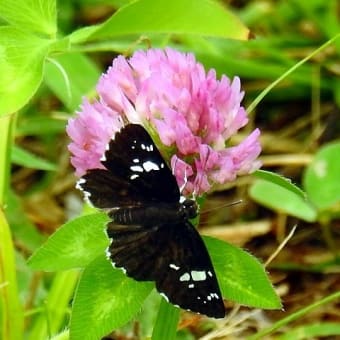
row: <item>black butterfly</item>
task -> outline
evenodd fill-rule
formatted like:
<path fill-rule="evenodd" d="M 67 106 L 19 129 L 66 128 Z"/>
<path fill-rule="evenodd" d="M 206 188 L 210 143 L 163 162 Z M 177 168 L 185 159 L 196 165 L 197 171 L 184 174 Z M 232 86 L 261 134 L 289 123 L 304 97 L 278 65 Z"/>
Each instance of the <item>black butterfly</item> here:
<path fill-rule="evenodd" d="M 197 207 L 195 201 L 182 198 L 175 178 L 149 135 L 141 125 L 129 124 L 122 128 L 109 143 L 108 148 L 101 160 L 106 169 L 89 170 L 77 184 L 84 191 L 85 195 L 96 207 L 107 210 L 112 221 L 107 224 L 107 234 L 111 241 L 107 254 L 115 266 L 124 270 L 128 276 L 138 281 L 155 281 L 156 288 L 166 300 L 179 307 L 220 319 L 226 315 L 222 297 L 213 267 L 208 253 L 201 237 L 189 220 L 197 215 Z"/>

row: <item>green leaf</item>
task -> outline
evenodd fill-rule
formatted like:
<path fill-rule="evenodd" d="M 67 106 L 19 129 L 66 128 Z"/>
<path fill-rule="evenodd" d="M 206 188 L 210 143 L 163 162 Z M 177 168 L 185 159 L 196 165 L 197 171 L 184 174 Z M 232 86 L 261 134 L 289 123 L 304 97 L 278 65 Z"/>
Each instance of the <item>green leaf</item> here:
<path fill-rule="evenodd" d="M 317 216 L 317 212 L 315 210 L 307 200 L 301 197 L 301 195 L 294 192 L 280 185 L 264 180 L 257 180 L 251 187 L 249 193 L 252 198 L 259 203 L 267 207 L 279 212 L 283 212 L 290 215 L 300 218 L 306 221 L 311 222 L 315 221 Z"/>
<path fill-rule="evenodd" d="M 83 27 L 78 29 L 72 32 L 68 37 L 70 40 L 71 44 L 81 44 L 87 41 L 87 40 L 91 40 L 88 38 L 91 37 L 96 31 L 101 26 L 99 25 L 91 25 L 93 26 Z"/>
<path fill-rule="evenodd" d="M 50 41 L 42 39 L 11 27 L 0 27 L 0 99 L 0 115 L 15 112 L 25 105 L 34 94 L 41 83 L 42 78 L 44 61 L 49 49 Z"/>
<path fill-rule="evenodd" d="M 264 268 L 256 258 L 243 250 L 237 247 L 220 240 L 205 236 L 204 239 L 213 263 L 221 290 L 223 297 L 244 305 L 260 308 L 269 309 L 277 309 L 281 308 L 281 303 L 266 274 Z"/>
<path fill-rule="evenodd" d="M 42 33 L 50 37 L 55 37 L 57 31 L 56 20 L 56 0 L 45 0 L 41 1 L 33 0 L 0 0 L 0 17 L 9 23 L 22 31 Z"/>
<path fill-rule="evenodd" d="M 30 221 L 29 217 L 25 211 L 23 207 L 23 202 L 24 198 L 16 195 L 13 190 L 10 189 L 7 196 L 6 206 L 6 214 L 8 217 L 8 221 L 11 228 L 13 234 L 13 238 L 20 244 L 24 244 L 26 250 L 31 253 L 36 249 L 43 243 L 44 239 L 43 234 L 39 232 L 35 225 Z"/>
<path fill-rule="evenodd" d="M 94 214 L 82 216 L 68 222 L 62 226 L 52 235 L 49 238 L 44 245 L 39 248 L 32 256 L 28 262 L 31 268 L 48 271 L 55 271 L 81 267 L 85 267 L 87 265 L 97 257 L 101 255 L 105 257 L 105 250 L 108 245 L 109 241 L 104 232 L 104 224 L 108 221 L 108 217 L 102 213 L 96 213 Z"/>
<path fill-rule="evenodd" d="M 12 155 L 11 153 L 12 162 L 19 165 L 29 168 L 51 171 L 57 170 L 56 169 L 56 165 L 37 156 L 17 146 L 13 146 L 12 149 Z"/>
<path fill-rule="evenodd" d="M 37 135 L 39 136 L 44 135 L 50 135 L 60 133 L 64 133 L 66 124 L 66 118 L 64 119 L 56 117 L 48 117 L 43 116 L 33 117 L 31 115 L 26 117 L 21 116 L 16 128 L 15 132 L 16 136 Z"/>
<path fill-rule="evenodd" d="M 70 340 L 85 339 L 100 339 L 115 329 L 124 325 L 136 315 L 141 308 L 144 301 L 153 288 L 153 284 L 149 282 L 138 282 L 125 276 L 121 270 L 113 268 L 111 264 L 106 260 L 104 256 L 100 256 L 87 267 L 84 271 L 81 278 L 75 295 L 70 326 Z"/>
<path fill-rule="evenodd" d="M 98 28 L 93 34 L 89 36 L 89 40 L 96 39 L 110 39 L 118 36 L 134 34 L 157 33 L 168 33 L 187 34 L 202 35 L 226 38 L 240 39 L 244 40 L 248 39 L 249 30 L 243 25 L 237 17 L 217 2 L 204 0 L 199 1 L 191 0 L 175 0 L 171 1 L 163 0 L 156 1 L 152 0 L 140 0 L 131 3 L 121 8 L 108 20 L 98 27 Z"/>
<path fill-rule="evenodd" d="M 96 65 L 87 57 L 79 53 L 66 53 L 53 58 L 54 63 L 47 63 L 45 67 L 45 73 L 44 80 L 47 85 L 51 89 L 70 111 L 76 110 L 79 106 L 82 97 L 94 89 L 100 75 L 100 71 Z"/>
<path fill-rule="evenodd" d="M 69 330 L 67 329 L 50 338 L 50 340 L 69 340 L 70 336 L 69 338 Z"/>
<path fill-rule="evenodd" d="M 288 340 L 295 339 L 293 340 L 310 339 L 324 337 L 330 337 L 340 335 L 340 324 L 335 322 L 326 322 L 320 323 L 310 324 L 286 330 L 284 335 L 282 335 L 276 338 L 278 340 Z"/>
<path fill-rule="evenodd" d="M 317 153 L 311 164 L 307 168 L 303 177 L 303 183 L 311 201 L 319 210 L 331 209 L 335 205 L 340 203 L 340 182 L 339 178 L 340 172 L 340 143 L 336 142 L 323 147 Z"/>
<path fill-rule="evenodd" d="M 291 182 L 291 180 L 276 173 L 271 172 L 269 171 L 261 170 L 257 170 L 253 175 L 258 178 L 268 181 L 281 186 L 286 189 L 291 191 L 299 196 L 304 199 L 306 198 L 306 194 L 298 187 Z"/>

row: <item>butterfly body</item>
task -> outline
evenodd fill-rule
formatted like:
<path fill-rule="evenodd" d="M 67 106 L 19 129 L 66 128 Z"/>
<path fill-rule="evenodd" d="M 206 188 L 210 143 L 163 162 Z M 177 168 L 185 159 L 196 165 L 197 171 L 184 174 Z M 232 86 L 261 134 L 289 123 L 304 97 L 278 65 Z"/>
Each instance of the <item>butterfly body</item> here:
<path fill-rule="evenodd" d="M 138 281 L 154 281 L 157 289 L 168 301 L 182 308 L 217 318 L 224 317 L 225 311 L 222 297 L 210 258 L 202 239 L 190 220 L 198 215 L 195 201 L 181 197 L 176 180 L 150 136 L 142 126 L 130 123 L 122 129 L 109 144 L 106 152 L 102 159 L 102 163 L 106 169 L 97 169 L 89 170 L 78 183 L 94 206 L 106 210 L 111 220 L 107 225 L 107 234 L 111 242 L 107 251 L 108 257 L 116 267 L 124 270 L 128 276 Z"/>
<path fill-rule="evenodd" d="M 148 224 L 162 224 L 165 220 L 168 223 L 177 223 L 184 222 L 197 216 L 197 204 L 192 200 L 187 199 L 182 203 L 156 203 L 148 205 L 140 206 L 125 207 L 109 211 L 108 214 L 116 224 L 124 224 L 126 225 L 139 223 Z"/>

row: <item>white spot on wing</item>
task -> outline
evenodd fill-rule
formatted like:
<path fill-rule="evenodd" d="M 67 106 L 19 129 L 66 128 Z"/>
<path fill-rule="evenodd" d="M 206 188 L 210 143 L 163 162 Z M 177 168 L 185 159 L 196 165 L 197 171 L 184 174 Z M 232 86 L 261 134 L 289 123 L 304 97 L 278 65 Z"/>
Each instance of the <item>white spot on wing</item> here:
<path fill-rule="evenodd" d="M 110 262 L 113 267 L 113 268 L 118 269 L 120 269 L 125 275 L 126 273 L 126 269 L 122 267 L 117 267 L 115 263 L 116 262 L 113 262 L 111 258 L 111 254 L 109 248 L 110 247 L 107 247 L 105 253 L 106 253 L 106 257 Z M 112 241 L 112 238 L 109 239 Z"/>
<path fill-rule="evenodd" d="M 75 188 L 83 192 L 84 200 L 91 205 L 92 205 L 90 201 L 91 193 L 84 190 L 82 186 L 82 184 L 86 183 L 86 180 L 84 178 L 80 178 L 77 182 Z"/>
<path fill-rule="evenodd" d="M 130 169 L 133 171 L 139 172 L 143 172 L 144 171 L 142 167 L 139 165 L 133 165 L 135 166 L 130 166 Z"/>
<path fill-rule="evenodd" d="M 132 174 L 130 177 L 131 180 L 133 180 L 139 177 L 139 175 L 137 174 Z"/>
<path fill-rule="evenodd" d="M 207 300 L 210 301 L 214 299 L 219 300 L 219 297 L 217 293 L 209 293 L 211 294 L 207 295 Z"/>
<path fill-rule="evenodd" d="M 196 286 L 192 283 L 188 285 L 188 288 L 194 288 Z"/>
<path fill-rule="evenodd" d="M 189 281 L 190 280 L 190 276 L 189 273 L 185 272 L 187 273 L 184 273 L 179 279 L 181 282 L 185 281 Z"/>
<path fill-rule="evenodd" d="M 178 269 L 179 271 L 180 267 L 175 265 L 176 264 L 170 264 L 169 267 L 177 271 Z"/>
<path fill-rule="evenodd" d="M 210 295 L 214 298 L 219 299 L 219 297 L 217 293 L 211 293 Z"/>
<path fill-rule="evenodd" d="M 160 170 L 159 166 L 155 163 L 151 161 L 147 161 L 143 163 L 143 167 L 145 170 L 145 171 L 149 172 L 153 170 Z"/>
<path fill-rule="evenodd" d="M 92 204 L 90 200 L 91 194 L 90 192 L 84 191 L 83 190 L 84 195 L 84 199 L 87 203 Z"/>
<path fill-rule="evenodd" d="M 135 163 L 139 163 L 141 161 L 137 158 L 134 158 L 133 161 Z"/>
<path fill-rule="evenodd" d="M 153 145 L 151 144 L 147 145 L 143 144 L 141 144 L 141 148 L 142 150 L 146 150 L 148 152 L 153 152 L 154 150 Z"/>
<path fill-rule="evenodd" d="M 105 151 L 102 156 L 101 155 L 100 161 L 102 161 L 102 162 L 107 160 L 106 157 L 105 153 L 110 149 L 110 145 L 108 142 L 105 147 Z"/>
<path fill-rule="evenodd" d="M 121 270 L 125 275 L 127 273 L 125 268 L 121 267 L 117 267 L 114 262 L 113 263 L 111 258 L 107 259 L 110 261 L 114 269 L 118 269 Z"/>
<path fill-rule="evenodd" d="M 105 252 L 106 256 L 106 258 L 112 262 L 111 257 L 110 259 L 111 254 L 109 248 L 106 248 Z"/>
<path fill-rule="evenodd" d="M 83 189 L 81 185 L 87 182 L 86 181 L 84 178 L 80 178 L 76 183 L 76 189 L 78 189 L 82 191 L 83 191 Z"/>
<path fill-rule="evenodd" d="M 169 300 L 167 296 L 163 293 L 160 293 L 161 296 L 168 302 L 169 302 Z"/>
<path fill-rule="evenodd" d="M 194 282 L 195 281 L 202 281 L 206 280 L 206 271 L 191 271 L 191 276 Z"/>

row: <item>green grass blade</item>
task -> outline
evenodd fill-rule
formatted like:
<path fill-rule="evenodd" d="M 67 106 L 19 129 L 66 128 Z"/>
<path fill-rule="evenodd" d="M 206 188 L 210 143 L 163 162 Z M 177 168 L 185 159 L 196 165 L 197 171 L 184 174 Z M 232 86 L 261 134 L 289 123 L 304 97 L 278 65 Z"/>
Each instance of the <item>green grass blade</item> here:
<path fill-rule="evenodd" d="M 164 300 L 166 299 L 161 299 L 159 311 L 157 317 L 152 336 L 152 340 L 171 340 L 175 339 L 177 330 L 177 326 L 179 318 L 179 314 L 180 310 L 176 307 Z"/>
<path fill-rule="evenodd" d="M 0 313 L 1 317 L 1 321 L 0 338 L 8 340 L 18 340 L 22 339 L 23 333 L 23 314 L 22 307 L 19 300 L 16 275 L 14 249 L 10 229 L 2 209 L 0 209 L 0 238 L 1 242 L 0 247 L 0 295 L 1 309 Z"/>
<path fill-rule="evenodd" d="M 50 287 L 48 295 L 46 299 L 47 302 L 42 314 L 37 318 L 31 330 L 28 340 L 47 339 L 58 332 L 65 322 L 65 319 L 68 315 L 70 311 L 69 308 L 70 301 L 72 298 L 79 274 L 79 272 L 75 270 L 69 270 L 71 271 L 58 272 L 55 276 L 51 287 Z"/>
<path fill-rule="evenodd" d="M 280 320 L 270 327 L 266 328 L 254 335 L 247 338 L 248 340 L 252 340 L 261 339 L 265 336 L 286 325 L 302 317 L 313 310 L 320 307 L 325 304 L 340 298 L 340 292 L 336 292 L 336 293 L 330 295 L 314 303 L 307 306 L 307 307 L 303 308 L 292 314 Z"/>
<path fill-rule="evenodd" d="M 255 108 L 268 93 L 277 85 L 289 75 L 302 65 L 309 60 L 314 56 L 331 44 L 337 39 L 340 37 L 340 33 L 329 40 L 297 63 L 287 71 L 284 73 L 277 79 L 261 92 L 249 106 L 247 109 L 248 113 L 252 112 Z"/>

